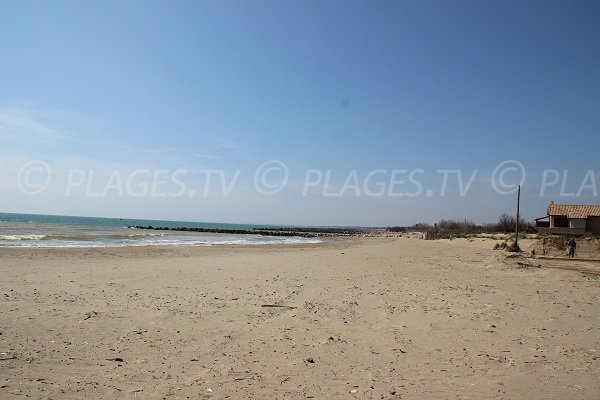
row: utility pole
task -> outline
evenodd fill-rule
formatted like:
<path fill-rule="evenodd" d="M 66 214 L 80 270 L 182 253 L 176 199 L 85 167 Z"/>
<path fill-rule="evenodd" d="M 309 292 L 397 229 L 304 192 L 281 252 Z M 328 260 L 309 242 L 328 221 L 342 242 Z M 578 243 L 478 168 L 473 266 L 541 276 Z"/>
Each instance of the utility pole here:
<path fill-rule="evenodd" d="M 518 188 L 517 203 L 516 222 L 516 230 L 515 243 L 515 247 L 519 246 L 518 245 L 519 224 L 520 210 L 520 195 L 521 185 L 519 185 Z"/>

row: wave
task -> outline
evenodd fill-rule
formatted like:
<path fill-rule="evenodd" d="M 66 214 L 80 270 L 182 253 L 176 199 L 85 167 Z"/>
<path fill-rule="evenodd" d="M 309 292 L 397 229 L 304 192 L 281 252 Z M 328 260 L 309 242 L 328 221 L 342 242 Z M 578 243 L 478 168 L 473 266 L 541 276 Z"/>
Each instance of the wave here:
<path fill-rule="evenodd" d="M 61 240 L 84 241 L 95 241 L 105 239 L 133 239 L 151 237 L 163 237 L 165 234 L 157 233 L 137 233 L 135 234 L 60 234 L 49 234 L 45 235 L 37 234 L 22 234 L 0 235 L 0 241 L 13 241 L 32 240 L 36 241 L 47 240 Z"/>
<path fill-rule="evenodd" d="M 138 239 L 149 237 L 162 237 L 165 235 L 161 233 L 147 233 L 125 234 L 117 234 L 100 233 L 96 234 L 53 234 L 45 235 L 43 239 L 46 240 L 56 239 L 57 240 L 79 240 L 83 241 L 92 240 L 101 240 L 106 239 L 110 240 L 127 239 Z"/>
<path fill-rule="evenodd" d="M 132 231 L 128 229 L 96 227 L 89 228 L 69 227 L 53 227 L 42 229 L 21 228 L 20 231 L 18 226 L 6 226 L 2 233 L 1 229 L 5 227 L 0 225 L 0 247 L 55 248 L 111 247 L 144 246 L 249 246 L 287 244 L 300 244 L 321 243 L 321 240 L 314 238 L 306 238 L 295 236 L 287 237 L 273 236 L 224 234 L 214 233 L 178 232 L 162 232 Z"/>
<path fill-rule="evenodd" d="M 44 235 L 0 235 L 0 240 L 9 241 L 34 240 L 41 240 L 46 236 Z"/>
<path fill-rule="evenodd" d="M 295 244 L 313 244 L 322 243 L 322 240 L 290 237 L 284 238 L 278 238 L 270 240 L 240 238 L 218 239 L 212 238 L 191 240 L 187 239 L 183 240 L 175 238 L 139 241 L 114 240 L 110 241 L 104 240 L 89 241 L 75 240 L 56 240 L 52 241 L 30 240 L 14 240 L 2 243 L 0 246 L 5 247 L 51 248 L 97 248 L 120 247 L 163 246 L 200 246 L 204 247 L 219 246 L 249 246 L 272 245 Z"/>

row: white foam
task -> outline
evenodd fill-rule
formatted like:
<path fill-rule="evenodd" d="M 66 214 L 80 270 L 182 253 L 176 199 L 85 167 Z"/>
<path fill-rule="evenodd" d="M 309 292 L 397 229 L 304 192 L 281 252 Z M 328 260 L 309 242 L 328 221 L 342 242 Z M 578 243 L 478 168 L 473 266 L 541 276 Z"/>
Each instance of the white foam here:
<path fill-rule="evenodd" d="M 40 240 L 46 237 L 44 236 L 46 235 L 0 235 L 0 240 L 12 241 L 29 240 Z"/>
<path fill-rule="evenodd" d="M 167 246 L 250 246 L 296 244 L 312 244 L 323 243 L 320 239 L 296 237 L 245 236 L 241 237 L 223 236 L 203 236 L 195 237 L 191 235 L 181 236 L 160 235 L 128 236 L 118 238 L 99 237 L 95 239 L 87 237 L 85 241 L 79 237 L 58 236 L 30 235 L 0 235 L 0 246 L 9 247 L 54 248 L 91 248 L 114 247 Z"/>

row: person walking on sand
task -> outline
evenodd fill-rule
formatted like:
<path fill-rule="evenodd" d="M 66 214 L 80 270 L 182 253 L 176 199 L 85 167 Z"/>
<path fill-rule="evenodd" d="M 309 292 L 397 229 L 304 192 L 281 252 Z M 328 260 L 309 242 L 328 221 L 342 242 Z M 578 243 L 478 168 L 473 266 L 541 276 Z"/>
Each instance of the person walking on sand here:
<path fill-rule="evenodd" d="M 573 236 L 568 242 L 567 244 L 568 250 L 568 254 L 569 258 L 574 258 L 576 247 L 576 242 Z"/>

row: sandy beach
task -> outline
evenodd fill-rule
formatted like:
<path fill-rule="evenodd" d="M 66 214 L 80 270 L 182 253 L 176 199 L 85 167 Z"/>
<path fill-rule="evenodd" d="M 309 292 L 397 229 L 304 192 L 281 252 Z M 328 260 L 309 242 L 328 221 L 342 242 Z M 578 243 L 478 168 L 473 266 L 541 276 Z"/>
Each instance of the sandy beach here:
<path fill-rule="evenodd" d="M 0 249 L 1 296 L 0 339 L 0 398 L 48 399 L 308 399 L 413 399 L 428 398 L 517 399 L 591 399 L 600 397 L 600 297 L 599 263 L 507 258 L 510 253 L 492 250 L 494 242 L 486 239 L 429 241 L 405 238 L 351 238 L 318 245 L 273 246 L 70 249 Z"/>

